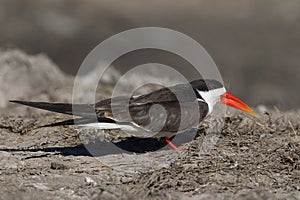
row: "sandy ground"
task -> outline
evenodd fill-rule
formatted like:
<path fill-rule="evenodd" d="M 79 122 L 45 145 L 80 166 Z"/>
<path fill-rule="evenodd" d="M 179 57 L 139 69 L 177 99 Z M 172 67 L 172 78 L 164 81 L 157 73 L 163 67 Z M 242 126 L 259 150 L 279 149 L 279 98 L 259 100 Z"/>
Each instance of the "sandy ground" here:
<path fill-rule="evenodd" d="M 259 119 L 240 114 L 226 114 L 224 126 L 218 134 L 216 145 L 206 154 L 202 154 L 203 141 L 211 135 L 204 126 L 210 119 L 199 127 L 199 137 L 183 145 L 183 151 L 174 151 L 168 148 L 158 151 L 139 154 L 120 153 L 114 151 L 96 155 L 87 150 L 96 149 L 100 146 L 110 144 L 97 138 L 82 139 L 82 133 L 72 126 L 45 128 L 35 128 L 38 126 L 66 119 L 66 117 L 59 114 L 40 111 L 10 104 L 3 104 L 10 98 L 23 98 L 7 92 L 5 97 L 1 95 L 0 140 L 0 199 L 143 199 L 262 199 L 300 199 L 300 136 L 299 127 L 300 111 L 286 112 L 263 108 L 267 112 Z M 1 77 L 2 84 L 1 89 L 4 94 L 6 88 L 18 88 L 35 81 L 46 81 L 40 78 L 41 73 L 31 74 L 30 80 L 24 79 L 22 83 L 14 81 L 8 82 L 15 73 L 27 77 L 21 63 L 27 63 L 25 69 L 30 70 L 38 70 L 35 66 L 45 62 L 51 71 L 47 71 L 47 82 L 51 83 L 53 77 L 59 77 L 63 83 L 55 82 L 56 88 L 45 92 L 44 86 L 37 84 L 28 97 L 22 97 L 29 99 L 51 101 L 68 101 L 71 81 L 67 77 L 51 76 L 51 73 L 58 73 L 53 63 L 47 61 L 45 56 L 29 57 L 20 52 L 8 52 L 0 54 L 0 62 L 5 64 L 2 69 L 12 66 L 12 59 L 15 68 Z M 38 74 L 39 80 L 34 75 Z M 65 81 L 70 81 L 69 86 Z M 61 84 L 67 89 L 62 89 Z"/>

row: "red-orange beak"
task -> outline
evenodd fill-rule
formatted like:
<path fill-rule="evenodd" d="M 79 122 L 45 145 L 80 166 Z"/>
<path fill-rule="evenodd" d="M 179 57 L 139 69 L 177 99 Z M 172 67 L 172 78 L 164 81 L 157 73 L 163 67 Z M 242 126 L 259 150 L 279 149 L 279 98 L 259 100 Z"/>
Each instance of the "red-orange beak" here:
<path fill-rule="evenodd" d="M 246 112 L 256 117 L 260 117 L 260 115 L 259 115 L 252 110 L 248 105 L 238 98 L 232 94 L 228 92 L 225 92 L 224 94 L 220 96 L 220 101 L 221 103 L 235 108 Z"/>

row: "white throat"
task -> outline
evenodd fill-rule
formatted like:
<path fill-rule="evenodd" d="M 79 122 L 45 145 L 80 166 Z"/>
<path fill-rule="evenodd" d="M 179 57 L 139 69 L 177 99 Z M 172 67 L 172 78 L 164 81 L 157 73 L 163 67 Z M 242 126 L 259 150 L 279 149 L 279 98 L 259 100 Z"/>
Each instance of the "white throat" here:
<path fill-rule="evenodd" d="M 197 90 L 197 91 L 208 105 L 208 112 L 207 117 L 213 110 L 213 108 L 216 103 L 220 101 L 220 96 L 226 92 L 226 89 L 224 87 L 216 89 L 207 91 L 201 91 Z"/>

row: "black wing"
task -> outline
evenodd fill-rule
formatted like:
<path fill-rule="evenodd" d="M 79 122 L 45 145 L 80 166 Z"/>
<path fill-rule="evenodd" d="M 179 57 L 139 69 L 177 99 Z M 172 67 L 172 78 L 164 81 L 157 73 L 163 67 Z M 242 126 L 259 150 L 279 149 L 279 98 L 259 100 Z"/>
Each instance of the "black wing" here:
<path fill-rule="evenodd" d="M 197 125 L 207 116 L 208 110 L 208 105 L 204 102 L 200 101 L 188 102 L 181 103 L 174 101 L 170 102 L 161 102 L 158 107 L 151 103 L 141 106 L 133 106 L 129 108 L 130 118 L 128 121 L 132 121 L 145 129 L 149 130 L 153 132 L 176 132 L 184 130 L 189 129 Z M 126 120 L 120 119 L 124 122 Z"/>
<path fill-rule="evenodd" d="M 74 104 L 74 105 L 66 103 L 58 103 L 38 102 L 22 101 L 16 100 L 12 100 L 9 102 L 11 102 L 28 106 L 41 109 L 64 114 L 73 115 L 73 109 L 76 110 L 76 115 L 78 116 L 90 118 L 95 118 L 95 112 L 94 105 L 92 104 Z"/>
<path fill-rule="evenodd" d="M 187 102 L 192 102 L 196 100 L 196 94 L 194 90 L 191 86 L 190 84 L 181 84 L 171 87 L 167 87 L 154 91 L 150 93 L 133 98 L 130 102 L 132 104 L 153 103 L 157 103 L 174 101 Z"/>
<path fill-rule="evenodd" d="M 60 113 L 64 114 L 73 115 L 79 116 L 85 118 L 95 118 L 95 112 L 97 117 L 98 118 L 112 118 L 118 120 L 116 121 L 125 122 L 132 121 L 131 116 L 134 118 L 133 121 L 140 125 L 149 122 L 149 109 L 155 104 L 160 104 L 166 109 L 168 114 L 173 116 L 177 115 L 176 110 L 180 109 L 178 105 L 178 98 L 180 101 L 180 103 L 185 102 L 192 102 L 196 101 L 196 95 L 190 84 L 180 84 L 175 86 L 167 88 L 163 88 L 144 95 L 141 95 L 137 97 L 130 97 L 130 98 L 123 96 L 102 100 L 95 104 L 78 104 L 58 103 L 36 102 L 23 101 L 15 100 L 9 101 L 11 102 L 20 104 L 41 109 Z M 130 110 L 130 116 L 126 116 L 128 109 Z M 65 124 L 72 124 L 72 121 L 66 121 Z M 203 107 L 207 106 L 205 102 L 199 107 Z M 175 124 L 175 120 L 170 120 L 173 122 L 167 124 Z M 120 116 L 112 116 L 112 112 Z M 154 119 L 160 120 L 160 116 Z M 73 113 L 75 109 L 76 113 Z M 113 111 L 112 108 L 112 103 L 113 105 Z M 63 125 L 63 123 L 59 125 Z"/>
<path fill-rule="evenodd" d="M 122 108 L 131 107 L 149 104 L 159 104 L 165 102 L 191 102 L 195 101 L 197 96 L 190 84 L 180 84 L 175 86 L 166 88 L 167 87 L 152 92 L 147 94 L 142 95 L 135 97 L 121 96 L 103 100 L 95 104 L 95 109 L 99 111 L 110 111 L 112 106 L 118 110 L 122 110 Z"/>

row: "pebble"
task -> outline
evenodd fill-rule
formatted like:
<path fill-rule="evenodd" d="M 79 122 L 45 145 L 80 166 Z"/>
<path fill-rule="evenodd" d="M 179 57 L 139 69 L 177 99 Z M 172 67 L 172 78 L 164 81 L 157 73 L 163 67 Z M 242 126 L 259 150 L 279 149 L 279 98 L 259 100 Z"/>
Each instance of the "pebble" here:
<path fill-rule="evenodd" d="M 89 185 L 96 186 L 97 184 L 93 179 L 89 177 L 85 177 L 85 182 Z"/>
<path fill-rule="evenodd" d="M 50 166 L 51 164 L 50 168 L 56 170 L 63 170 L 69 168 L 67 166 L 61 163 L 53 162 L 51 162 Z"/>

